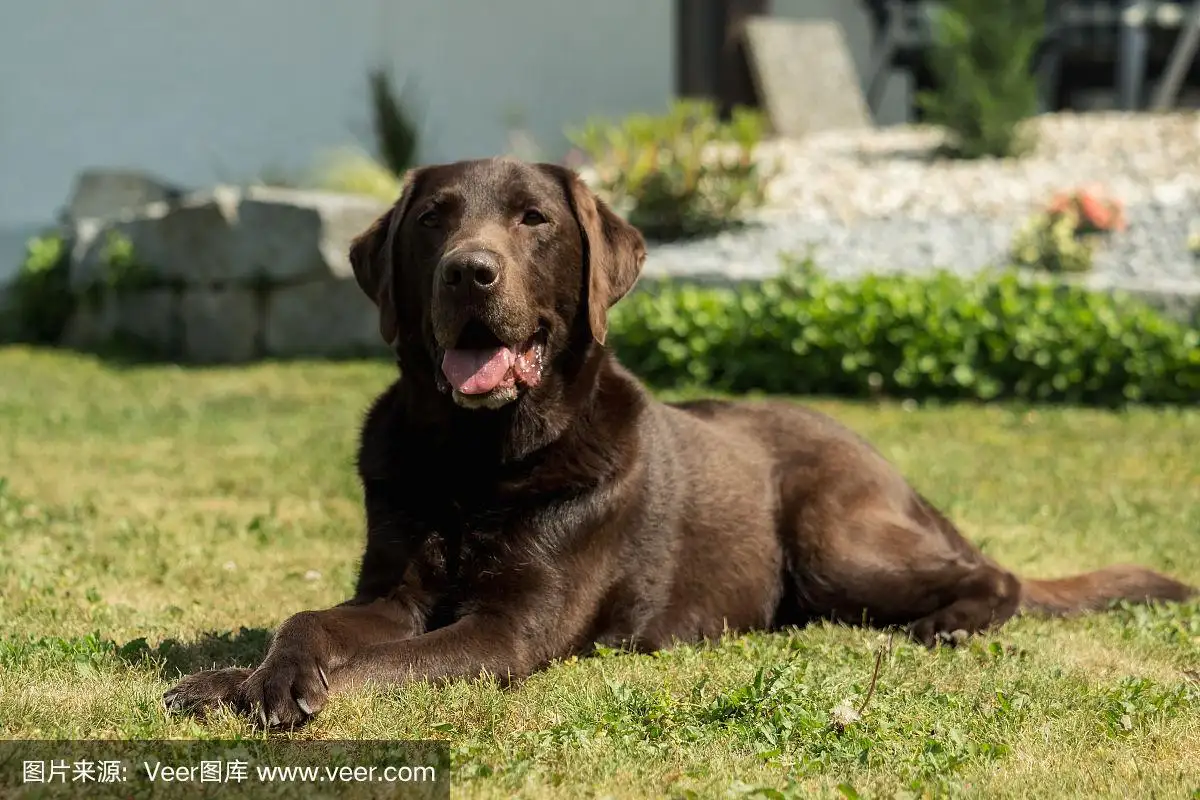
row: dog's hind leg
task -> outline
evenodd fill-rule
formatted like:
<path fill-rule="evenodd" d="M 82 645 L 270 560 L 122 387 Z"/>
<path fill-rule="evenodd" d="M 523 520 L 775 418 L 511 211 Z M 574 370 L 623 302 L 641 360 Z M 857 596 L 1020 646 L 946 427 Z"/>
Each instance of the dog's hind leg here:
<path fill-rule="evenodd" d="M 796 593 L 801 598 L 809 618 L 827 618 L 849 623 L 865 622 L 877 626 L 904 626 L 913 638 L 928 646 L 964 633 L 971 634 L 1001 625 L 1018 611 L 1022 597 L 1020 579 L 991 560 L 958 533 L 954 527 L 922 499 L 914 496 L 910 506 L 899 513 L 891 503 L 862 503 L 851 509 L 808 504 L 794 519 L 796 527 L 787 534 Z"/>
<path fill-rule="evenodd" d="M 956 599 L 907 625 L 908 632 L 913 639 L 931 647 L 940 640 L 952 642 L 958 633 L 972 634 L 1001 625 L 1017 613 L 1020 601 L 1020 581 L 1015 575 L 993 564 L 979 566 L 955 586 L 952 594 Z"/>

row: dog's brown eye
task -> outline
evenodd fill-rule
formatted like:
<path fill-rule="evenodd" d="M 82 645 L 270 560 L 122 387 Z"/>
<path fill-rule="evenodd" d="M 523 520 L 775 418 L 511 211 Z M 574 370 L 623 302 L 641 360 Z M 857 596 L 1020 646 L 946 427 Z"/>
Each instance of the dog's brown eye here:
<path fill-rule="evenodd" d="M 530 209 L 525 212 L 522 219 L 522 224 L 532 226 L 540 225 L 548 222 L 542 213 L 535 209 Z"/>
<path fill-rule="evenodd" d="M 418 217 L 418 222 L 425 227 L 434 228 L 438 227 L 440 223 L 440 218 L 436 210 L 430 210 L 425 212 Z"/>

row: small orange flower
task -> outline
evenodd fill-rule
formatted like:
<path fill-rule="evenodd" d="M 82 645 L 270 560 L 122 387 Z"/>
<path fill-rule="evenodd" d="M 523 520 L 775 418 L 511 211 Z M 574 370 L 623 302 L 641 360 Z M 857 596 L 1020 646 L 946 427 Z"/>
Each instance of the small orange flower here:
<path fill-rule="evenodd" d="M 1047 211 L 1053 218 L 1068 213 L 1075 213 L 1079 219 L 1079 230 L 1084 233 L 1090 233 L 1125 229 L 1125 221 L 1122 206 L 1119 201 L 1107 197 L 1101 188 L 1095 187 L 1084 187 L 1071 192 L 1060 192 L 1053 197 L 1047 206 Z"/>
<path fill-rule="evenodd" d="M 1065 193 L 1060 192 L 1054 196 L 1047 209 L 1048 213 L 1056 216 L 1067 212 L 1073 204 L 1073 200 L 1071 196 Z"/>
<path fill-rule="evenodd" d="M 1078 201 L 1082 219 L 1095 228 L 1102 230 L 1107 229 L 1112 221 L 1112 214 L 1108 206 L 1098 198 L 1085 192 L 1079 194 Z"/>

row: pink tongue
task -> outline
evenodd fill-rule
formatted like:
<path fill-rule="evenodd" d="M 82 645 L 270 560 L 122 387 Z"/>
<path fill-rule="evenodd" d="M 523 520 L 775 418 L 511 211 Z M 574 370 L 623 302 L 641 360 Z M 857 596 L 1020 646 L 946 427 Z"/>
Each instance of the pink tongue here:
<path fill-rule="evenodd" d="M 515 356 L 511 349 L 505 347 L 483 350 L 446 350 L 442 365 L 443 374 L 461 394 L 484 394 L 493 390 L 504 381 L 515 360 Z"/>

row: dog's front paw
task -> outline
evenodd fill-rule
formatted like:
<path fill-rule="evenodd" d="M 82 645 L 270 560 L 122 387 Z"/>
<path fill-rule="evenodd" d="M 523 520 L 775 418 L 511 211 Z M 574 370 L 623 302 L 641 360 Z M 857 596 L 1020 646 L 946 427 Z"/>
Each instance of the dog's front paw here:
<path fill-rule="evenodd" d="M 202 671 L 188 676 L 163 695 L 163 702 L 169 712 L 192 713 L 200 716 L 222 704 L 234 705 L 238 690 L 251 674 L 252 670 L 241 668 Z"/>
<path fill-rule="evenodd" d="M 289 728 L 303 725 L 324 707 L 328 696 L 329 683 L 326 669 L 315 656 L 298 653 L 271 655 L 239 688 L 236 701 L 239 709 L 266 728 Z"/>

